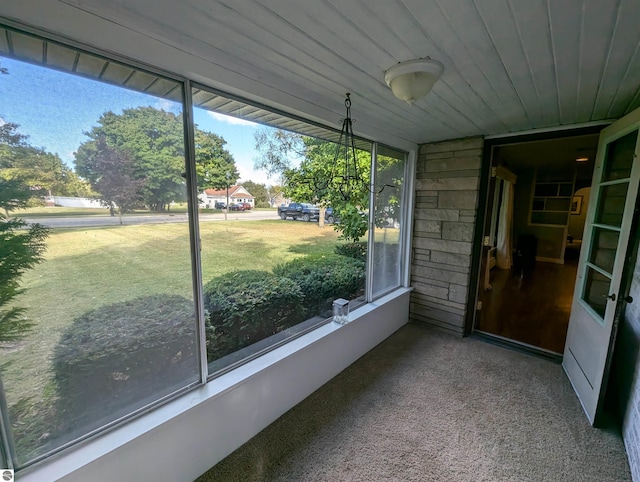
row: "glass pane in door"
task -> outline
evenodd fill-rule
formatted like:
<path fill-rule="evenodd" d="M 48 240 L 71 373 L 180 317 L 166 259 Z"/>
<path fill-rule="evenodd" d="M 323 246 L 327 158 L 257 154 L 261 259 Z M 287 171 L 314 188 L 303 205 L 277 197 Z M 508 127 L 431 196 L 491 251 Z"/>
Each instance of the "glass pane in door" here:
<path fill-rule="evenodd" d="M 596 216 L 595 224 L 600 224 L 617 227 L 621 226 L 628 187 L 628 181 L 620 183 L 602 186 L 600 190 L 600 194 Z"/>
<path fill-rule="evenodd" d="M 600 317 L 604 317 L 606 306 L 608 296 L 611 282 L 610 278 L 602 274 L 590 267 L 587 267 L 585 286 L 585 290 L 583 299 L 589 304 Z"/>
<path fill-rule="evenodd" d="M 590 262 L 608 273 L 612 273 L 614 265 L 617 246 L 619 238 L 619 232 L 600 228 L 594 228 L 592 241 Z"/>
<path fill-rule="evenodd" d="M 605 182 L 620 179 L 630 178 L 636 141 L 638 132 L 634 131 L 610 143 L 607 147 L 606 157 L 602 180 L 601 182 Z"/>

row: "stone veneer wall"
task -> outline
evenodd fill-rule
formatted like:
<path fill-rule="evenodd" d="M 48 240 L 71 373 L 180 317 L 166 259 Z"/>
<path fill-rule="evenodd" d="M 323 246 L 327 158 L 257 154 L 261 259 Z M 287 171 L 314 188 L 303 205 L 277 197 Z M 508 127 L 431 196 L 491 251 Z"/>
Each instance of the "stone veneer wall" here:
<path fill-rule="evenodd" d="M 463 333 L 470 278 L 472 250 L 478 200 L 478 194 L 483 147 L 483 138 L 475 137 L 422 145 L 419 151 L 416 170 L 414 228 L 412 244 L 411 285 L 414 289 L 411 296 L 410 315 L 411 320 L 422 321 L 459 334 Z"/>

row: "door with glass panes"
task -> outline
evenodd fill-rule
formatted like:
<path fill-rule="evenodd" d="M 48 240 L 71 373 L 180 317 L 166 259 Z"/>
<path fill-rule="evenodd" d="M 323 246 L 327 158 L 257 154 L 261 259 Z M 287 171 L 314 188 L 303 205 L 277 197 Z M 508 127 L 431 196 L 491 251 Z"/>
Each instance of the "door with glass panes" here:
<path fill-rule="evenodd" d="M 638 134 L 640 127 L 640 108 L 601 131 L 584 234 L 563 361 L 563 366 L 577 394 L 589 420 L 593 425 L 601 407 L 617 328 L 617 315 L 623 303 L 632 302 L 620 289 L 636 202 L 640 177 L 640 164 L 637 160 L 638 152 Z"/>

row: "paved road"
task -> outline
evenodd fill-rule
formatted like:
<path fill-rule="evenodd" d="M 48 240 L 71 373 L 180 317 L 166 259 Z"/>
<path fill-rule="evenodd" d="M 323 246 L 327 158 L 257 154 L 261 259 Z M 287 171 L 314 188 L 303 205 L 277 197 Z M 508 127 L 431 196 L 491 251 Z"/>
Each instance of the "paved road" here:
<path fill-rule="evenodd" d="M 31 223 L 38 223 L 53 228 L 74 228 L 87 227 L 116 226 L 121 222 L 118 216 L 111 217 L 111 216 L 94 215 L 88 216 L 49 217 L 35 218 L 28 218 L 27 221 Z M 188 221 L 187 215 L 183 213 L 177 214 L 164 213 L 160 214 L 140 215 L 125 215 L 123 218 L 123 225 L 129 225 L 172 223 L 182 223 Z M 229 212 L 227 218 L 229 220 L 238 221 L 279 219 L 276 211 L 248 211 L 246 212 Z M 200 214 L 199 219 L 202 222 L 217 221 L 224 221 L 225 217 L 223 213 L 217 213 L 213 214 Z"/>

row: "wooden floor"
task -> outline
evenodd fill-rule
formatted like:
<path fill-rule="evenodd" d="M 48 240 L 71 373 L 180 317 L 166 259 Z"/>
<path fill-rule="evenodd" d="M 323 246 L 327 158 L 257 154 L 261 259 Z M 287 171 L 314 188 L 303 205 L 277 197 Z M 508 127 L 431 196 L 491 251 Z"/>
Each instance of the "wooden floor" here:
<path fill-rule="evenodd" d="M 476 323 L 476 330 L 496 335 L 558 353 L 563 353 L 571 308 L 574 286 L 577 270 L 577 260 L 567 260 L 565 264 L 537 263 L 531 274 L 523 277 L 509 270 L 492 269 L 490 282 L 493 291 L 485 291 L 482 309 Z"/>

